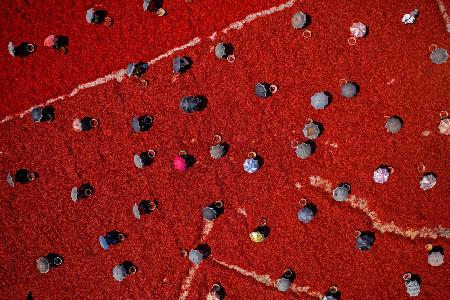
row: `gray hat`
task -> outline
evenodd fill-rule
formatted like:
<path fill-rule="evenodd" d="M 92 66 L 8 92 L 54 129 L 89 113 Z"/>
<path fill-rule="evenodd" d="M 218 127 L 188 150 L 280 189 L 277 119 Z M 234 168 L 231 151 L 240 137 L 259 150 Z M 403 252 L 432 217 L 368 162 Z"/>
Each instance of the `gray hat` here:
<path fill-rule="evenodd" d="M 350 192 L 350 186 L 346 185 L 340 185 L 333 190 L 333 198 L 337 201 L 344 201 L 347 199 Z"/>
<path fill-rule="evenodd" d="M 202 98 L 197 96 L 184 96 L 180 101 L 180 107 L 184 112 L 189 113 L 191 113 L 200 110 L 200 107 L 202 103 Z"/>
<path fill-rule="evenodd" d="M 205 257 L 204 256 L 199 250 L 194 249 L 189 252 L 189 259 L 193 264 L 197 265 L 201 263 Z"/>
<path fill-rule="evenodd" d="M 389 133 L 397 133 L 401 130 L 402 126 L 402 121 L 399 117 L 393 116 L 386 121 L 385 126 L 385 127 Z"/>
<path fill-rule="evenodd" d="M 424 190 L 427 190 L 432 188 L 436 185 L 437 181 L 436 177 L 432 174 L 427 174 L 423 176 L 420 182 L 420 188 Z"/>
<path fill-rule="evenodd" d="M 184 72 L 185 69 L 189 66 L 189 62 L 185 57 L 181 57 L 177 56 L 173 61 L 173 71 L 178 74 Z"/>
<path fill-rule="evenodd" d="M 305 137 L 312 140 L 317 138 L 320 134 L 321 133 L 320 128 L 317 124 L 313 123 L 309 123 L 305 125 L 303 129 L 303 133 Z"/>
<path fill-rule="evenodd" d="M 300 209 L 297 216 L 299 220 L 299 221 L 305 224 L 309 223 L 315 216 L 314 211 L 310 208 L 308 207 L 304 207 Z"/>
<path fill-rule="evenodd" d="M 298 12 L 292 16 L 291 20 L 291 24 L 293 28 L 297 29 L 301 29 L 302 28 L 306 25 L 307 21 L 307 15 L 304 13 L 300 11 Z"/>
<path fill-rule="evenodd" d="M 290 288 L 291 284 L 290 280 L 284 277 L 277 280 L 276 285 L 277 289 L 282 292 L 286 292 Z"/>
<path fill-rule="evenodd" d="M 432 251 L 434 252 L 429 253 L 428 258 L 428 263 L 432 266 L 439 266 L 443 264 L 444 262 L 444 256 L 441 252 L 437 251 Z"/>
<path fill-rule="evenodd" d="M 351 98 L 357 95 L 357 87 L 354 83 L 348 82 L 341 86 L 341 95 L 347 98 Z"/>
<path fill-rule="evenodd" d="M 222 43 L 218 43 L 215 48 L 215 54 L 217 58 L 222 59 L 226 57 L 227 55 L 226 48 L 224 44 Z"/>
<path fill-rule="evenodd" d="M 311 98 L 311 104 L 316 110 L 320 109 L 324 109 L 329 103 L 329 96 L 324 92 L 316 92 Z"/>
<path fill-rule="evenodd" d="M 437 64 L 441 64 L 446 62 L 449 56 L 447 50 L 442 48 L 435 48 L 430 55 L 430 58 L 433 63 Z"/>
<path fill-rule="evenodd" d="M 115 267 L 114 266 L 113 273 L 113 277 L 118 281 L 122 281 L 126 276 L 126 271 L 125 267 L 121 264 L 120 264 Z"/>
<path fill-rule="evenodd" d="M 211 157 L 215 159 L 219 159 L 223 157 L 225 154 L 225 146 L 221 144 L 216 144 L 218 145 L 211 146 L 210 149 L 210 153 Z"/>
<path fill-rule="evenodd" d="M 297 156 L 298 157 L 304 159 L 308 158 L 311 155 L 312 151 L 312 146 L 308 143 L 302 143 L 297 146 L 295 151 Z"/>

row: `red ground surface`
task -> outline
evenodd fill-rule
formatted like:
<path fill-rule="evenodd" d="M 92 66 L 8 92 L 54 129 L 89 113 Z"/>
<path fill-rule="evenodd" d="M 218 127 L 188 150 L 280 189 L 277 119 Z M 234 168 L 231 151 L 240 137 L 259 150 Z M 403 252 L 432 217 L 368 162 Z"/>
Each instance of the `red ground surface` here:
<path fill-rule="evenodd" d="M 110 28 L 87 26 L 83 14 L 89 3 L 56 2 L 44 4 L 28 1 L 1 3 L 4 12 L 1 42 L 30 40 L 41 44 L 48 33 L 63 33 L 70 38 L 69 54 L 63 57 L 41 47 L 27 59 L 12 59 L 5 50 L 0 53 L 2 98 L 0 116 L 16 113 L 52 97 L 70 92 L 73 87 L 123 67 L 131 60 L 148 60 L 199 35 L 201 44 L 178 54 L 191 56 L 194 66 L 175 83 L 171 83 L 171 58 L 153 65 L 148 73 L 151 85 L 143 90 L 134 80 L 113 81 L 55 103 L 56 121 L 46 124 L 33 124 L 29 116 L 0 124 L 2 178 L 10 169 L 27 168 L 39 172 L 40 178 L 31 184 L 10 188 L 3 180 L 1 184 L 1 299 L 23 299 L 30 289 L 36 299 L 178 299 L 182 282 L 191 264 L 179 255 L 179 247 L 195 248 L 202 232 L 201 208 L 217 199 L 224 199 L 227 212 L 216 221 L 207 240 L 216 259 L 276 278 L 289 266 L 297 272 L 296 284 L 324 293 L 332 283 L 338 285 L 345 299 L 408 299 L 401 276 L 408 271 L 421 275 L 423 283 L 419 299 L 448 299 L 450 286 L 448 261 L 439 267 L 428 266 L 424 246 L 430 241 L 449 250 L 449 240 L 409 239 L 376 231 L 377 242 L 371 251 L 361 252 L 354 247 L 354 229 L 371 230 L 370 218 L 345 203 L 335 203 L 327 193 L 308 184 L 309 175 L 318 175 L 336 184 L 343 181 L 351 182 L 354 194 L 365 199 L 382 220 L 407 228 L 450 227 L 448 200 L 450 167 L 448 137 L 438 133 L 439 111 L 450 110 L 450 64 L 433 65 L 428 57 L 431 43 L 449 49 L 449 38 L 435 1 L 394 1 L 390 3 L 358 1 L 297 2 L 293 7 L 245 25 L 241 31 L 231 31 L 220 39 L 233 44 L 238 59 L 232 64 L 217 60 L 209 48 L 215 45 L 206 36 L 249 14 L 283 2 L 254 1 L 238 5 L 233 1 L 196 1 L 190 4 L 180 0 L 166 3 L 168 14 L 164 19 L 141 11 L 141 1 L 104 2 L 116 24 Z M 208 260 L 197 271 L 188 299 L 203 299 L 211 284 L 221 281 L 230 299 L 295 299 L 295 293 L 283 294 Z M 302 138 L 299 134 L 307 117 L 322 122 L 326 131 L 317 139 L 318 151 L 304 162 L 296 157 L 289 141 Z M 187 116 L 178 107 L 181 96 L 200 93 L 209 99 L 206 110 Z M 53 251 L 65 256 L 64 265 L 44 275 L 37 272 L 34 259 Z M 304 195 L 319 207 L 318 217 L 305 227 L 297 221 L 298 199 Z M 312 16 L 312 39 L 306 39 L 289 25 L 291 16 L 300 9 Z M 159 211 L 138 221 L 132 215 L 130 206 L 144 198 L 157 198 L 161 205 Z M 127 233 L 130 239 L 106 252 L 98 246 L 98 235 L 114 229 Z M 170 162 L 181 148 L 193 154 L 198 162 L 185 173 L 175 173 Z M 132 260 L 140 268 L 135 275 L 118 284 L 111 275 L 112 268 L 124 260 Z M 263 244 L 253 244 L 247 236 L 262 216 L 267 217 L 272 233 Z M 151 114 L 156 122 L 149 133 L 132 134 L 129 123 L 132 115 Z M 84 116 L 99 117 L 102 126 L 91 132 L 75 133 L 71 128 L 72 119 Z M 217 161 L 210 158 L 208 149 L 216 132 L 232 147 L 226 157 Z M 348 46 L 348 26 L 359 20 L 370 26 L 369 35 L 354 46 Z M 132 156 L 148 148 L 159 151 L 153 166 L 141 171 L 134 167 Z M 424 192 L 418 186 L 421 174 L 415 169 L 420 162 L 438 175 L 438 185 Z M 334 95 L 332 104 L 323 111 L 316 111 L 308 104 L 311 94 L 326 89 Z M 93 197 L 75 204 L 70 200 L 70 188 L 90 181 L 96 189 Z M 253 149 L 264 158 L 264 166 L 255 175 L 243 172 L 242 162 Z M 254 84 L 260 80 L 279 85 L 279 92 L 263 102 L 254 95 Z M 339 95 L 340 78 L 356 81 L 362 90 L 353 100 L 345 100 Z M 396 168 L 387 185 L 377 185 L 371 179 L 373 170 L 382 163 Z M 405 123 L 401 133 L 389 136 L 384 129 L 385 115 L 400 115 Z M 404 26 L 400 21 L 403 14 L 417 7 L 421 14 L 415 26 Z M 237 208 L 245 208 L 248 218 L 236 212 Z M 432 131 L 427 138 L 420 134 L 425 130 Z"/>

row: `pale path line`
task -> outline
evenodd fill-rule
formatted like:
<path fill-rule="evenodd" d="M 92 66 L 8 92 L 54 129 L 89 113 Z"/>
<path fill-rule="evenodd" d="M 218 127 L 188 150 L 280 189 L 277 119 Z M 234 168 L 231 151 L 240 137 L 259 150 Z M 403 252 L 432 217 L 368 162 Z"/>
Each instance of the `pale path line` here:
<path fill-rule="evenodd" d="M 269 275 L 265 274 L 258 274 L 255 272 L 246 270 L 236 265 L 228 264 L 224 262 L 218 260 L 214 258 L 210 258 L 215 262 L 228 269 L 235 271 L 240 274 L 244 276 L 252 278 L 258 282 L 263 284 L 269 287 L 276 288 L 276 281 L 272 279 Z M 312 291 L 309 286 L 298 286 L 292 283 L 291 289 L 294 293 L 298 295 L 303 294 L 307 294 L 311 296 L 319 298 L 323 298 L 322 294 L 316 291 Z"/>
<path fill-rule="evenodd" d="M 190 285 L 191 285 L 195 275 L 195 273 L 198 269 L 200 265 L 193 265 L 189 270 L 188 276 L 185 279 L 181 288 L 181 292 L 182 291 L 179 297 L 179 300 L 185 300 L 189 293 L 189 291 Z"/>
<path fill-rule="evenodd" d="M 55 102 L 61 100 L 75 96 L 79 92 L 83 90 L 102 85 L 114 79 L 115 79 L 119 82 L 121 82 L 126 73 L 126 69 L 121 69 L 105 76 L 97 79 L 93 81 L 79 85 L 75 88 L 68 94 L 49 99 L 45 103 L 38 105 L 36 105 L 24 111 L 24 112 L 13 115 L 6 116 L 5 118 L 0 121 L 0 124 L 8 121 L 13 119 L 14 117 L 18 117 L 22 118 L 26 115 L 30 113 L 35 107 L 40 106 L 44 106 Z M 152 65 L 161 60 L 172 55 L 174 53 L 196 45 L 200 43 L 201 39 L 196 37 L 190 41 L 182 46 L 176 47 L 162 54 L 148 62 L 151 66 Z"/>
<path fill-rule="evenodd" d="M 229 31 L 233 29 L 237 30 L 241 29 L 244 25 L 244 24 L 249 23 L 258 18 L 261 17 L 273 14 L 273 13 L 281 11 L 287 8 L 288 8 L 292 7 L 297 0 L 291 0 L 287 2 L 280 5 L 276 7 L 273 7 L 269 9 L 247 15 L 246 18 L 240 21 L 235 22 L 230 25 L 221 31 L 225 34 Z"/>
<path fill-rule="evenodd" d="M 443 2 L 443 0 L 436 0 L 439 7 L 439 9 L 446 25 L 447 32 L 450 33 L 450 17 L 447 12 L 445 6 Z"/>
<path fill-rule="evenodd" d="M 182 285 L 180 290 L 181 290 L 179 298 L 179 300 L 185 300 L 186 298 L 189 294 L 189 289 L 194 279 L 196 271 L 198 270 L 200 265 L 192 265 L 189 270 L 187 275 Z M 204 242 L 211 231 L 213 227 L 214 222 L 212 221 L 204 220 L 205 223 L 202 232 L 201 240 L 202 244 Z"/>
<path fill-rule="evenodd" d="M 450 229 L 439 226 L 438 228 L 433 228 L 423 227 L 419 229 L 407 228 L 409 229 L 403 229 L 392 222 L 390 223 L 385 223 L 380 219 L 375 211 L 370 210 L 366 200 L 358 197 L 354 195 L 350 195 L 348 201 L 352 208 L 358 209 L 365 213 L 371 220 L 373 227 L 383 233 L 387 232 L 412 239 L 418 238 L 431 238 L 436 239 L 439 237 L 450 238 Z M 325 191 L 331 194 L 333 189 L 332 183 L 318 176 L 309 176 L 310 184 L 315 187 L 321 188 Z"/>
<path fill-rule="evenodd" d="M 121 69 L 105 76 L 84 84 L 79 85 L 68 94 L 49 99 L 45 102 L 39 105 L 36 105 L 20 113 L 9 115 L 3 118 L 0 122 L 1 124 L 11 120 L 16 117 L 22 118 L 33 110 L 34 107 L 47 105 L 63 99 L 75 96 L 79 91 L 101 85 L 115 79 L 120 83 L 125 75 L 126 69 Z M 242 28 L 244 24 L 248 23 L 260 17 L 267 16 L 293 6 L 293 4 L 298 0 L 292 0 L 272 8 L 247 15 L 244 19 L 230 24 L 230 25 L 221 31 L 225 34 L 232 29 L 238 30 Z M 200 44 L 201 40 L 198 36 L 187 43 L 181 46 L 171 49 L 148 62 L 151 65 L 163 59 L 168 57 L 177 52 L 196 45 Z M 213 32 L 209 37 L 209 39 L 213 40 L 217 37 L 217 32 Z"/>

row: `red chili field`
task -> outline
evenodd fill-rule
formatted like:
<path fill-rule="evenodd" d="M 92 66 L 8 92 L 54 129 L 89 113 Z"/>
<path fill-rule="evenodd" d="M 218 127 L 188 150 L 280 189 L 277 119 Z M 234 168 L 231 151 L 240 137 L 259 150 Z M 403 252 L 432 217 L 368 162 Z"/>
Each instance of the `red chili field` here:
<path fill-rule="evenodd" d="M 286 1 L 178 0 L 162 2 L 167 15 L 161 17 L 142 9 L 142 1 L 98 1 L 113 20 L 112 26 L 87 24 L 84 13 L 93 3 L 85 1 L 21 1 L 0 2 L 3 15 L 0 19 L 1 37 L 0 70 L 0 159 L 2 180 L 0 184 L 0 239 L 0 299 L 24 299 L 31 290 L 34 299 L 205 299 L 213 284 L 219 283 L 227 293 L 225 299 L 321 299 L 331 286 L 337 286 L 343 299 L 410 299 L 402 276 L 408 272 L 421 276 L 419 299 L 450 299 L 450 269 L 447 254 L 450 249 L 450 160 L 449 135 L 441 134 L 438 127 L 445 112 L 450 112 L 450 61 L 436 65 L 429 59 L 433 46 L 450 50 L 450 36 L 437 0 L 401 1 Z M 310 118 L 323 125 L 323 133 L 315 140 L 316 150 L 305 161 L 297 156 L 291 143 L 307 141 L 301 131 Z M 180 110 L 180 100 L 187 95 L 203 95 L 207 100 L 206 109 L 189 114 Z M 203 242 L 210 246 L 212 254 L 196 267 L 179 250 L 192 249 Z M 143 88 L 137 79 L 123 75 L 129 62 L 150 62 L 145 76 L 149 86 Z M 36 259 L 53 252 L 64 257 L 63 264 L 42 275 L 36 268 Z M 106 251 L 99 246 L 98 237 L 113 229 L 127 234 L 126 240 Z M 30 113 L 32 107 L 46 104 L 56 109 L 53 122 L 33 123 Z M 44 46 L 42 41 L 52 33 L 70 38 L 66 56 Z M 7 185 L 7 174 L 21 169 L 38 172 L 38 178 L 26 184 Z M 34 43 L 37 49 L 27 57 L 12 57 L 7 50 L 8 41 Z M 302 224 L 297 217 L 302 197 L 318 206 L 318 213 L 310 223 Z M 138 220 L 133 215 L 132 206 L 144 199 L 158 200 L 159 208 Z M 133 261 L 138 271 L 119 282 L 112 277 L 113 267 L 124 261 Z M 357 250 L 355 230 L 374 232 L 376 241 L 370 251 Z M 195 163 L 183 173 L 174 169 L 173 161 L 182 149 L 195 157 Z M 202 208 L 223 199 L 224 213 L 212 222 L 202 219 Z M 77 132 L 71 127 L 74 118 L 95 117 L 101 125 L 87 132 Z M 148 132 L 132 132 L 131 118 L 146 114 L 153 117 L 153 125 Z M 192 68 L 177 78 L 172 73 L 172 60 L 179 55 L 191 58 Z M 214 48 L 219 42 L 232 44 L 236 60 L 232 63 L 216 58 Z M 318 91 L 328 91 L 333 100 L 324 110 L 316 110 L 311 106 L 310 97 Z M 274 284 L 288 267 L 297 275 L 288 292 L 279 292 Z M 248 236 L 264 217 L 271 232 L 262 243 L 254 243 Z M 444 263 L 438 267 L 429 265 L 426 244 L 444 248 Z M 209 151 L 217 133 L 230 148 L 223 158 L 214 160 Z M 253 150 L 264 161 L 260 169 L 252 175 L 244 171 L 243 162 Z M 157 151 L 152 165 L 138 170 L 132 156 L 151 149 Z M 89 198 L 72 202 L 71 189 L 84 183 L 93 184 L 94 192 Z M 258 81 L 277 85 L 278 91 L 264 100 L 255 96 L 255 85 Z M 366 36 L 349 45 L 351 24 L 362 21 L 369 29 Z M 351 184 L 350 198 L 342 202 L 334 201 L 331 190 L 343 182 Z M 312 17 L 306 29 L 293 29 L 291 17 L 300 10 Z M 340 84 L 345 80 L 359 84 L 359 93 L 352 99 L 342 97 Z M 373 172 L 382 164 L 394 170 L 385 184 L 374 183 Z M 388 116 L 400 116 L 404 124 L 399 133 L 389 134 L 384 126 Z M 418 183 L 427 171 L 437 175 L 435 187 L 423 191 Z M 402 24 L 402 16 L 417 8 L 420 13 L 413 25 Z M 449 0 L 442 2 L 450 10 Z"/>

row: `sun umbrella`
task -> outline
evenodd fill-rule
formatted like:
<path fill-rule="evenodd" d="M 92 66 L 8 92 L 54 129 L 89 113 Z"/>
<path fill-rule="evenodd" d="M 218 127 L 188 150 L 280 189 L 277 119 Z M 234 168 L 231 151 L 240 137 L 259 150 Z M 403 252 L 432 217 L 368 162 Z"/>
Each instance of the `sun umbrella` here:
<path fill-rule="evenodd" d="M 357 95 L 357 87 L 354 83 L 348 82 L 341 86 L 341 95 L 347 98 L 351 98 Z"/>
<path fill-rule="evenodd" d="M 329 96 L 324 92 L 316 92 L 311 98 L 311 104 L 316 110 L 323 109 L 329 104 Z"/>
<path fill-rule="evenodd" d="M 100 236 L 99 239 L 99 243 L 101 247 L 105 250 L 108 250 L 109 249 L 109 245 L 105 237 L 104 236 Z"/>
<path fill-rule="evenodd" d="M 136 64 L 135 63 L 131 63 L 127 66 L 126 71 L 126 75 L 127 73 L 128 77 L 131 77 L 132 76 L 134 71 L 136 67 Z"/>
<path fill-rule="evenodd" d="M 180 102 L 180 109 L 187 113 L 192 113 L 196 111 L 199 111 L 202 103 L 203 102 L 201 97 L 195 96 L 186 96 L 182 98 Z"/>
<path fill-rule="evenodd" d="M 73 187 L 71 191 L 71 198 L 75 203 L 78 199 L 78 189 L 77 187 Z"/>
<path fill-rule="evenodd" d="M 244 161 L 243 166 L 244 170 L 249 173 L 254 173 L 259 169 L 260 165 L 258 159 L 254 158 L 249 158 Z"/>
<path fill-rule="evenodd" d="M 414 9 L 414 10 L 409 13 L 410 14 L 405 14 L 402 19 L 402 22 L 405 24 L 411 24 L 415 23 L 416 17 L 417 17 L 419 13 L 418 9 Z"/>
<path fill-rule="evenodd" d="M 420 182 L 420 188 L 424 190 L 427 190 L 432 188 L 436 185 L 437 181 L 436 177 L 432 174 L 428 174 L 423 176 Z"/>
<path fill-rule="evenodd" d="M 350 31 L 353 36 L 357 38 L 361 38 L 365 36 L 367 33 L 367 26 L 364 24 L 360 22 L 356 22 L 358 23 L 353 23 L 351 27 L 350 26 Z"/>
<path fill-rule="evenodd" d="M 189 259 L 193 264 L 197 265 L 201 263 L 204 259 L 205 257 L 202 252 L 196 249 L 194 249 L 189 252 Z"/>
<path fill-rule="evenodd" d="M 187 169 L 188 165 L 185 158 L 179 155 L 177 155 L 173 161 L 173 163 L 175 170 L 183 172 L 184 171 Z"/>
<path fill-rule="evenodd" d="M 86 20 L 89 24 L 93 23 L 94 19 L 95 8 L 91 8 L 86 11 Z"/>
<path fill-rule="evenodd" d="M 383 183 L 387 182 L 390 175 L 388 168 L 380 167 L 376 169 L 373 174 L 373 180 L 377 183 L 383 184 Z"/>
<path fill-rule="evenodd" d="M 277 280 L 276 285 L 277 289 L 282 292 L 286 292 L 290 288 L 291 284 L 290 280 L 284 277 Z"/>
<path fill-rule="evenodd" d="M 305 137 L 312 140 L 317 138 L 320 134 L 321 133 L 320 128 L 318 125 L 313 122 L 306 124 L 302 130 Z"/>
<path fill-rule="evenodd" d="M 35 122 L 39 122 L 41 121 L 43 117 L 43 113 L 42 108 L 38 107 L 34 107 L 31 113 L 32 117 L 32 120 Z"/>
<path fill-rule="evenodd" d="M 258 231 L 254 231 L 249 234 L 250 238 L 253 242 L 259 243 L 264 241 L 265 239 L 265 235 L 262 233 Z"/>
<path fill-rule="evenodd" d="M 157 10 L 158 9 L 158 5 L 157 0 L 144 0 L 143 5 L 144 12 L 145 11 L 149 11 L 153 12 Z"/>
<path fill-rule="evenodd" d="M 15 57 L 15 48 L 13 43 L 11 42 L 9 42 L 8 45 L 8 52 L 9 52 L 11 56 Z"/>
<path fill-rule="evenodd" d="M 39 272 L 41 273 L 45 273 L 49 272 L 50 268 L 50 263 L 46 258 L 42 257 L 36 261 L 36 265 Z"/>
<path fill-rule="evenodd" d="M 138 205 L 136 204 L 134 204 L 132 209 L 133 213 L 133 215 L 137 218 L 135 219 L 140 219 L 141 217 Z"/>
<path fill-rule="evenodd" d="M 222 59 L 226 57 L 227 55 L 226 46 L 222 43 L 218 43 L 215 48 L 215 54 L 217 58 Z"/>
<path fill-rule="evenodd" d="M 342 202 L 340 201 L 344 201 L 347 199 L 350 192 L 350 186 L 346 184 L 341 184 L 333 190 L 333 198 L 337 201 Z"/>
<path fill-rule="evenodd" d="M 131 122 L 131 126 L 133 130 L 133 131 L 138 132 L 142 131 L 141 130 L 139 121 L 137 117 L 133 117 Z"/>
<path fill-rule="evenodd" d="M 450 133 L 450 118 L 446 117 L 448 118 L 441 119 L 440 123 L 438 127 L 440 133 L 445 135 L 449 135 Z"/>
<path fill-rule="evenodd" d="M 260 97 L 261 98 L 265 98 L 269 96 L 270 92 L 270 86 L 267 84 L 261 83 L 257 83 L 255 86 L 255 92 L 256 96 Z"/>
<path fill-rule="evenodd" d="M 307 19 L 307 15 L 304 13 L 300 11 L 293 15 L 291 19 L 291 23 L 292 27 L 296 29 L 300 29 L 302 28 L 306 25 Z"/>
<path fill-rule="evenodd" d="M 189 61 L 185 57 L 181 57 L 177 56 L 173 61 L 173 69 L 174 73 L 178 74 L 182 73 L 186 70 L 189 65 Z"/>
<path fill-rule="evenodd" d="M 356 240 L 356 247 L 360 250 L 364 251 L 369 250 L 373 247 L 375 239 L 374 234 L 369 232 L 365 233 L 366 232 L 362 232 L 358 237 Z"/>
<path fill-rule="evenodd" d="M 439 251 L 434 251 L 430 253 L 429 252 L 428 259 L 428 263 L 432 266 L 439 266 L 443 264 L 444 262 L 444 255 Z"/>
<path fill-rule="evenodd" d="M 44 46 L 53 48 L 57 48 L 57 44 L 59 37 L 56 35 L 49 35 L 44 41 Z"/>
<path fill-rule="evenodd" d="M 299 210 L 299 211 L 297 216 L 299 221 L 305 224 L 309 223 L 315 216 L 313 209 L 307 206 L 304 207 Z"/>
<path fill-rule="evenodd" d="M 431 52 L 430 57 L 431 61 L 436 64 L 441 64 L 446 62 L 449 56 L 447 50 L 442 48 L 436 48 Z"/>
<path fill-rule="evenodd" d="M 211 146 L 210 149 L 210 153 L 211 157 L 215 159 L 219 159 L 223 157 L 224 156 L 226 151 L 225 146 L 221 144 L 216 144 L 218 145 Z"/>
<path fill-rule="evenodd" d="M 144 165 L 143 161 L 140 155 L 135 154 L 134 157 L 134 163 L 137 168 L 142 169 L 143 169 Z"/>
<path fill-rule="evenodd" d="M 207 220 L 213 221 L 212 220 L 216 219 L 217 215 L 216 211 L 211 207 L 207 206 L 209 207 L 205 207 L 202 211 L 202 216 Z"/>
<path fill-rule="evenodd" d="M 405 281 L 406 290 L 410 297 L 417 296 L 419 295 L 420 291 L 420 285 L 418 281 L 414 280 L 409 280 Z"/>
<path fill-rule="evenodd" d="M 74 119 L 72 126 L 74 130 L 78 132 L 82 131 L 82 124 L 80 120 L 81 119 L 75 118 L 77 119 Z"/>
<path fill-rule="evenodd" d="M 121 264 L 120 264 L 115 267 L 114 266 L 113 273 L 113 277 L 118 281 L 122 281 L 124 280 L 126 275 L 126 271 L 125 267 Z"/>
<path fill-rule="evenodd" d="M 297 146 L 295 151 L 298 158 L 305 159 L 307 158 L 311 155 L 312 151 L 312 148 L 310 144 L 306 143 L 301 143 L 301 144 Z"/>
<path fill-rule="evenodd" d="M 8 172 L 7 177 L 7 182 L 9 186 L 13 187 L 15 186 L 14 179 L 10 172 Z"/>
<path fill-rule="evenodd" d="M 385 126 L 385 127 L 389 133 L 397 133 L 401 130 L 402 126 L 402 121 L 399 117 L 393 116 L 386 121 Z"/>

